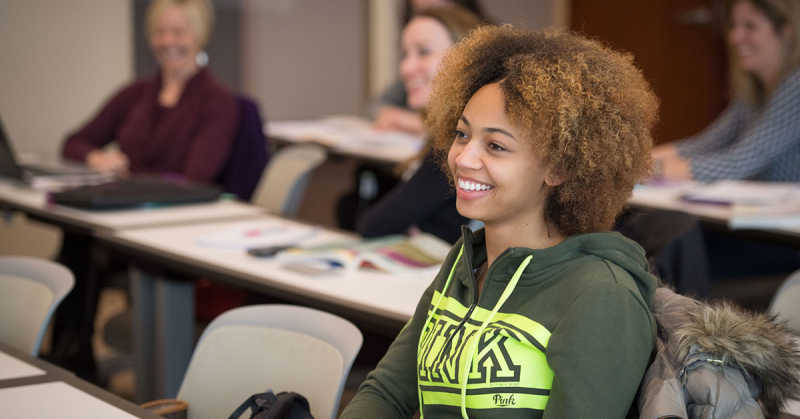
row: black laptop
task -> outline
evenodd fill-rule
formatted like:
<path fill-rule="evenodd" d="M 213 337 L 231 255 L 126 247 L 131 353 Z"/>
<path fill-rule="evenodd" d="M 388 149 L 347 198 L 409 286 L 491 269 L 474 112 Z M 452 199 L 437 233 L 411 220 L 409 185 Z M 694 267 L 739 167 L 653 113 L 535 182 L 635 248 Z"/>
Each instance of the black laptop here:
<path fill-rule="evenodd" d="M 108 174 L 102 174 L 80 165 L 45 167 L 21 165 L 17 160 L 9 139 L 0 120 L 0 176 L 35 186 L 38 181 L 59 190 L 50 194 L 51 201 L 63 205 L 86 209 L 116 209 L 207 202 L 217 200 L 222 192 L 213 186 L 185 181 L 179 179 L 149 176 L 133 176 L 116 180 Z"/>
<path fill-rule="evenodd" d="M 85 209 L 98 210 L 104 210 L 147 207 L 208 202 L 216 200 L 220 197 L 221 191 L 214 186 L 168 178 L 144 176 L 134 176 L 129 178 L 119 179 L 105 183 L 78 187 L 50 194 L 51 201 L 57 204 Z"/>
<path fill-rule="evenodd" d="M 88 183 L 95 183 L 109 179 L 109 175 L 105 175 L 78 164 L 61 164 L 39 165 L 21 164 L 17 159 L 9 138 L 0 119 L 0 176 L 34 186 L 40 180 L 50 180 L 50 184 L 59 186 L 66 185 L 78 185 Z"/>

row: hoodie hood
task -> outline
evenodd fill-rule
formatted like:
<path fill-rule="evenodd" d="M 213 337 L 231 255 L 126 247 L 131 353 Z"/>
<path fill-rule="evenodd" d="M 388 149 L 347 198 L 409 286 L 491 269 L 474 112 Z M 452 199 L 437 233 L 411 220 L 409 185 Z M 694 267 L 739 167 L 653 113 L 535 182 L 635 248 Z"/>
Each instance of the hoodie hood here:
<path fill-rule="evenodd" d="M 533 249 L 520 247 L 510 248 L 501 254 L 490 269 L 502 277 L 511 277 L 516 269 L 528 255 L 533 254 L 533 264 L 539 269 L 560 266 L 566 261 L 573 261 L 593 256 L 617 265 L 631 275 L 641 295 L 650 307 L 658 281 L 650 272 L 644 249 L 635 242 L 616 232 L 601 232 L 571 236 L 555 246 L 543 249 Z M 465 243 L 470 245 L 465 247 L 465 256 L 474 268 L 486 260 L 485 238 L 483 229 L 473 232 L 465 227 L 461 233 Z"/>

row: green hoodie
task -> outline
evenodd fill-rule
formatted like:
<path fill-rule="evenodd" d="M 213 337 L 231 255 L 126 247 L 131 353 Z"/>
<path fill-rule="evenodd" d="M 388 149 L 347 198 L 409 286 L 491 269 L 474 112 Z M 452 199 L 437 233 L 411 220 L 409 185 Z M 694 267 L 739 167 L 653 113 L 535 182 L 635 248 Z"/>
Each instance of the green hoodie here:
<path fill-rule="evenodd" d="M 422 418 L 461 417 L 463 412 L 472 418 L 623 418 L 628 412 L 648 363 L 654 342 L 655 324 L 649 308 L 657 280 L 648 273 L 644 251 L 634 242 L 616 233 L 594 233 L 570 237 L 558 245 L 545 249 L 509 248 L 500 255 L 489 269 L 483 290 L 476 304 L 476 282 L 473 273 L 486 259 L 483 230 L 473 233 L 465 228 L 438 275 L 423 295 L 412 318 L 401 331 L 375 370 L 371 372 L 343 413 L 342 418 L 408 418 L 423 404 Z M 464 383 L 465 365 L 471 365 L 466 387 Z"/>

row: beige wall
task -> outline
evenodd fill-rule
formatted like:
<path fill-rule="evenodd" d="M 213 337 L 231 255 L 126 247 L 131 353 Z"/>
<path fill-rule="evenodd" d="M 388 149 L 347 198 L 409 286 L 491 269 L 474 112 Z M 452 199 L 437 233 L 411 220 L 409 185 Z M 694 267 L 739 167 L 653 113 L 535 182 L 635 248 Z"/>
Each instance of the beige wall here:
<path fill-rule="evenodd" d="M 0 0 L 0 61 L 0 115 L 17 151 L 48 153 L 56 151 L 67 132 L 74 129 L 96 111 L 100 105 L 109 95 L 132 77 L 131 9 L 128 1 L 118 0 Z"/>
<path fill-rule="evenodd" d="M 521 28 L 538 30 L 543 29 L 568 27 L 569 5 L 569 0 L 490 0 L 482 2 L 488 14 L 500 23 L 509 23 Z"/>
<path fill-rule="evenodd" d="M 369 0 L 369 31 L 370 35 L 369 44 L 369 97 L 378 96 L 386 87 L 396 80 L 399 63 L 399 50 L 401 26 L 401 8 L 402 2 L 397 0 Z"/>
<path fill-rule="evenodd" d="M 313 118 L 336 113 L 357 113 L 363 111 L 367 85 L 366 65 L 367 35 L 366 0 L 244 0 L 242 19 L 242 91 L 258 99 L 268 120 L 307 118 Z"/>

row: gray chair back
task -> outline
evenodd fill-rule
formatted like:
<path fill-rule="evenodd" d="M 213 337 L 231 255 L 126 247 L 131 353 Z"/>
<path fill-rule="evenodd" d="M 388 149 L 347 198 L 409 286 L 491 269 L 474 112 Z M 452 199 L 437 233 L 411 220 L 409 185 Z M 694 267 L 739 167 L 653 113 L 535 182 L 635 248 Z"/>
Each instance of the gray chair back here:
<path fill-rule="evenodd" d="M 6 256 L 0 258 L 0 318 L 15 320 L 0 322 L 0 341 L 34 356 L 38 355 L 42 340 L 53 313 L 65 296 L 74 287 L 74 278 L 72 273 L 62 265 L 48 260 L 29 257 Z"/>
<path fill-rule="evenodd" d="M 353 362 L 363 342 L 363 337 L 357 327 L 347 320 L 329 313 L 305 307 L 275 304 L 246 306 L 230 310 L 215 318 L 204 331 L 195 350 L 177 396 L 181 400 L 188 402 L 188 419 L 227 417 L 240 404 L 253 394 L 271 390 L 275 392 L 294 391 L 308 398 L 312 415 L 317 418 L 335 418 L 344 385 Z"/>
<path fill-rule="evenodd" d="M 281 149 L 272 156 L 251 198 L 252 203 L 266 208 L 271 213 L 291 218 L 296 215 L 313 171 L 317 167 L 326 159 L 326 152 L 322 147 L 314 144 L 289 145 Z"/>
<path fill-rule="evenodd" d="M 769 307 L 769 312 L 777 316 L 779 320 L 786 321 L 788 326 L 797 334 L 800 335 L 800 269 L 788 277 L 777 291 Z"/>

